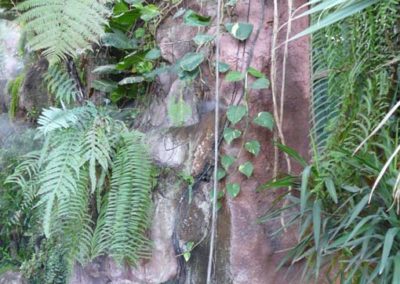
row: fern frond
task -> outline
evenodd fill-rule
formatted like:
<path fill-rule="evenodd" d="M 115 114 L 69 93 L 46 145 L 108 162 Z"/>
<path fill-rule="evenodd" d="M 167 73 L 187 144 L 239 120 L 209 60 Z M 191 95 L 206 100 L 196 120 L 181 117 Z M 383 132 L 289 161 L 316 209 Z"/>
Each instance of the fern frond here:
<path fill-rule="evenodd" d="M 89 48 L 90 42 L 97 42 L 104 32 L 105 18 L 108 13 L 107 9 L 101 2 L 94 0 L 27 0 L 18 5 L 18 10 L 23 13 L 19 18 L 19 22 L 24 24 L 24 28 L 27 33 L 31 35 L 28 41 L 32 49 L 37 51 L 43 50 L 42 54 L 46 56 L 51 64 L 64 60 L 69 56 L 75 57 L 80 51 Z"/>
<path fill-rule="evenodd" d="M 47 84 L 47 87 L 50 93 L 55 95 L 56 99 L 59 101 L 64 102 L 68 104 L 77 100 L 78 95 L 78 91 L 75 84 L 74 80 L 70 78 L 67 72 L 62 68 L 58 65 L 50 66 L 44 78 Z"/>
<path fill-rule="evenodd" d="M 109 194 L 105 217 L 105 223 L 103 231 L 102 241 L 106 243 L 111 256 L 115 259 L 120 262 L 124 260 L 132 264 L 137 264 L 140 257 L 149 257 L 149 240 L 145 237 L 145 233 L 149 225 L 149 211 L 151 204 L 150 192 L 151 188 L 151 166 L 147 152 L 135 133 L 124 134 L 123 144 L 117 151 L 113 167 L 111 183 L 111 190 Z"/>

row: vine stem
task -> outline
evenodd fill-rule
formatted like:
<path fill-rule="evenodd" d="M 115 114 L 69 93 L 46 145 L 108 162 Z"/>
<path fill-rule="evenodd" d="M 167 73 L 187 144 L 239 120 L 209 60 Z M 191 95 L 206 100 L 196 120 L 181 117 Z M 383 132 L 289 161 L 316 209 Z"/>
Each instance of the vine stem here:
<path fill-rule="evenodd" d="M 219 138 L 219 101 L 220 97 L 219 86 L 220 77 L 219 76 L 220 42 L 221 37 L 220 33 L 221 13 L 221 8 L 222 0 L 217 0 L 217 13 L 216 48 L 216 56 L 215 73 L 216 77 L 215 84 L 215 115 L 214 144 L 214 168 L 213 191 L 212 213 L 211 226 L 210 246 L 207 273 L 207 284 L 211 284 L 212 265 L 214 254 L 215 240 L 217 217 L 217 207 L 218 185 L 218 160 Z"/>

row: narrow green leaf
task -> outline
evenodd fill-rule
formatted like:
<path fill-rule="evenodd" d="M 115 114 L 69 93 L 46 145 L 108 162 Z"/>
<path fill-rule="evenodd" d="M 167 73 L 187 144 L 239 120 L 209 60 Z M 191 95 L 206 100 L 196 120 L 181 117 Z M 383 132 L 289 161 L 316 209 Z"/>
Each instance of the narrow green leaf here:
<path fill-rule="evenodd" d="M 190 52 L 192 53 L 188 53 L 181 59 L 179 64 L 182 69 L 189 72 L 195 70 L 204 60 L 204 54 L 202 53 L 198 53 Z"/>
<path fill-rule="evenodd" d="M 241 105 L 237 106 L 231 105 L 228 109 L 227 113 L 227 117 L 230 122 L 234 125 L 240 121 L 247 113 L 247 109 L 246 106 Z"/>
<path fill-rule="evenodd" d="M 229 71 L 225 77 L 225 81 L 229 82 L 233 82 L 242 81 L 245 77 L 245 75 L 238 71 Z"/>
<path fill-rule="evenodd" d="M 227 184 L 226 187 L 227 192 L 229 196 L 231 196 L 233 198 L 237 197 L 237 196 L 240 192 L 240 185 L 236 183 L 232 183 L 234 184 Z"/>
<path fill-rule="evenodd" d="M 97 74 L 117 74 L 121 72 L 121 71 L 116 69 L 116 65 L 115 64 L 111 64 L 109 65 L 105 65 L 96 67 L 92 72 L 92 73 Z"/>
<path fill-rule="evenodd" d="M 187 10 L 183 17 L 184 21 L 185 24 L 189 26 L 200 27 L 208 26 L 210 24 L 211 18 L 212 17 L 207 16 L 203 16 L 197 13 L 192 10 Z"/>
<path fill-rule="evenodd" d="M 256 156 L 259 154 L 261 147 L 260 143 L 256 140 L 252 140 L 245 143 L 245 149 L 250 153 Z"/>
<path fill-rule="evenodd" d="M 109 80 L 96 80 L 92 82 L 92 87 L 96 90 L 107 93 L 113 92 L 114 90 L 118 88 L 118 84 L 113 81 Z"/>
<path fill-rule="evenodd" d="M 292 148 L 286 145 L 276 142 L 275 144 L 279 149 L 285 153 L 290 157 L 300 164 L 301 166 L 306 167 L 308 164 L 306 160 L 295 150 Z"/>
<path fill-rule="evenodd" d="M 393 242 L 395 238 L 399 231 L 399 228 L 390 228 L 387 232 L 385 236 L 383 250 L 380 264 L 379 269 L 379 274 L 382 274 L 384 270 L 387 266 L 390 253 L 392 249 Z"/>
<path fill-rule="evenodd" d="M 250 85 L 251 90 L 252 89 L 256 89 L 254 90 L 261 89 L 265 89 L 269 88 L 270 84 L 269 80 L 266 78 L 260 78 L 256 80 Z"/>
<path fill-rule="evenodd" d="M 125 85 L 139 83 L 144 81 L 144 77 L 140 76 L 131 76 L 133 77 L 129 77 L 125 78 L 118 83 L 120 85 Z"/>
<path fill-rule="evenodd" d="M 231 156 L 227 155 L 223 155 L 221 158 L 221 164 L 226 171 L 228 171 L 229 167 L 235 162 L 235 158 Z"/>
<path fill-rule="evenodd" d="M 245 23 L 241 22 L 239 23 L 227 23 L 226 22 L 225 27 L 230 34 L 237 39 L 243 41 L 247 39 L 251 34 L 253 30 L 253 25 L 249 23 Z"/>
<path fill-rule="evenodd" d="M 394 262 L 394 269 L 393 275 L 392 284 L 396 284 L 400 283 L 400 254 L 398 253 L 395 257 L 393 262 Z"/>
<path fill-rule="evenodd" d="M 239 171 L 245 175 L 246 175 L 247 178 L 251 177 L 253 173 L 254 168 L 252 163 L 248 161 L 248 162 L 245 163 L 239 166 Z"/>
<path fill-rule="evenodd" d="M 367 195 L 365 195 L 361 200 L 354 208 L 352 211 L 352 213 L 345 227 L 346 228 L 351 224 L 352 224 L 355 219 L 357 218 L 360 213 L 364 208 L 367 204 L 369 199 L 369 196 Z"/>
<path fill-rule="evenodd" d="M 289 175 L 278 179 L 274 179 L 260 186 L 257 190 L 257 191 L 269 189 L 276 189 L 283 188 L 291 186 L 293 186 L 295 181 L 295 177 Z"/>
<path fill-rule="evenodd" d="M 231 144 L 232 141 L 240 137 L 241 135 L 241 131 L 236 129 L 228 128 L 228 127 L 224 129 L 223 138 L 224 136 L 224 138 L 228 144 Z"/>
<path fill-rule="evenodd" d="M 253 119 L 254 124 L 267 128 L 270 130 L 272 130 L 274 126 L 274 119 L 272 115 L 268 112 L 261 112 L 257 114 L 257 116 Z"/>
<path fill-rule="evenodd" d="M 330 196 L 336 205 L 338 203 L 338 199 L 336 191 L 335 186 L 332 179 L 330 178 L 326 178 L 325 181 L 325 185 L 327 189 Z"/>
<path fill-rule="evenodd" d="M 312 166 L 310 165 L 309 165 L 305 167 L 302 173 L 301 187 L 300 198 L 300 210 L 302 217 L 304 214 L 307 203 L 308 195 L 307 188 L 308 190 L 308 183 L 311 171 Z"/>
<path fill-rule="evenodd" d="M 313 231 L 314 237 L 315 247 L 318 252 L 319 249 L 320 239 L 321 219 L 321 202 L 320 200 L 316 200 L 314 201 L 313 210 Z"/>

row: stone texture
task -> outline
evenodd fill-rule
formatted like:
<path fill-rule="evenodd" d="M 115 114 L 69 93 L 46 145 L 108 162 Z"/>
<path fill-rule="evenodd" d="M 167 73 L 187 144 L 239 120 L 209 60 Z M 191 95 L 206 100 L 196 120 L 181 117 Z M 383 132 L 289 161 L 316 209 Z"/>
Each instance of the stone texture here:
<path fill-rule="evenodd" d="M 0 284 L 27 284 L 28 282 L 22 277 L 21 273 L 17 272 L 9 271 L 7 272 L 6 272 L 0 276 Z"/>

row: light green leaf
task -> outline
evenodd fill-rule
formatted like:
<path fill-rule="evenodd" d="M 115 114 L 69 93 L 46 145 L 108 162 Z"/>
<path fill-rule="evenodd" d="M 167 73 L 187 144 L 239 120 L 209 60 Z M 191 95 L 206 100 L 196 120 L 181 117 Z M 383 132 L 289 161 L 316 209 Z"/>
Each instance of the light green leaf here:
<path fill-rule="evenodd" d="M 117 74 L 121 72 L 121 71 L 116 69 L 116 65 L 115 64 L 111 64 L 109 65 L 105 65 L 96 67 L 92 72 L 92 73 L 97 74 Z"/>
<path fill-rule="evenodd" d="M 139 83 L 144 81 L 144 77 L 140 76 L 131 76 L 133 77 L 129 77 L 125 78 L 118 83 L 119 85 L 123 85 Z"/>
<path fill-rule="evenodd" d="M 229 71 L 225 77 L 225 81 L 230 82 L 235 82 L 243 80 L 245 77 L 245 75 L 238 71 Z"/>
<path fill-rule="evenodd" d="M 223 179 L 226 175 L 226 171 L 224 169 L 220 168 L 218 168 L 217 171 L 217 180 L 219 181 Z"/>
<path fill-rule="evenodd" d="M 238 0 L 230 0 L 224 5 L 227 7 L 234 7 L 236 5 L 237 1 Z"/>
<path fill-rule="evenodd" d="M 241 105 L 237 106 L 233 106 L 233 105 L 228 108 L 227 115 L 228 120 L 234 125 L 240 121 L 247 113 L 247 109 L 246 106 Z"/>
<path fill-rule="evenodd" d="M 157 6 L 153 4 L 148 4 L 150 5 L 142 6 L 144 7 L 140 9 L 141 13 L 141 14 L 140 18 L 144 21 L 146 22 L 151 20 L 160 15 L 160 12 Z"/>
<path fill-rule="evenodd" d="M 229 128 L 225 128 L 223 135 L 224 138 L 229 145 L 233 140 L 234 140 L 240 137 L 242 132 L 236 129 Z"/>
<path fill-rule="evenodd" d="M 321 221 L 321 201 L 319 200 L 315 200 L 313 207 L 313 230 L 315 246 L 316 250 L 319 250 L 320 237 Z"/>
<path fill-rule="evenodd" d="M 307 191 L 308 187 L 308 183 L 311 171 L 311 166 L 306 166 L 302 173 L 301 187 L 300 192 L 300 210 L 302 217 L 304 213 L 306 208 L 308 196 L 308 192 Z"/>
<path fill-rule="evenodd" d="M 260 78 L 264 78 L 265 76 L 262 72 L 252 67 L 249 67 L 247 71 L 248 73 L 249 74 L 253 76 L 253 77 Z"/>
<path fill-rule="evenodd" d="M 252 163 L 248 161 L 248 162 L 245 163 L 239 166 L 239 171 L 245 175 L 246 175 L 247 178 L 251 177 L 251 176 L 253 173 L 254 168 Z"/>
<path fill-rule="evenodd" d="M 183 20 L 184 18 L 184 23 L 189 26 L 200 27 L 208 26 L 210 24 L 211 18 L 212 17 L 207 16 L 203 16 L 197 13 L 192 10 L 188 10 L 184 15 Z"/>
<path fill-rule="evenodd" d="M 237 197 L 240 192 L 240 188 L 241 189 L 239 184 L 235 183 L 231 184 L 230 183 L 226 185 L 226 188 L 228 195 L 232 197 L 233 198 Z"/>
<path fill-rule="evenodd" d="M 161 54 L 161 53 L 160 49 L 156 48 L 151 49 L 149 52 L 146 53 L 145 58 L 145 59 L 150 60 L 155 60 L 159 58 L 160 58 Z"/>
<path fill-rule="evenodd" d="M 188 262 L 190 260 L 191 256 L 191 252 L 185 252 L 184 251 L 183 256 L 186 262 Z"/>
<path fill-rule="evenodd" d="M 257 125 L 267 128 L 270 130 L 272 130 L 274 126 L 274 119 L 272 115 L 268 112 L 261 112 L 254 118 L 253 122 Z"/>
<path fill-rule="evenodd" d="M 245 149 L 250 153 L 256 156 L 259 154 L 260 150 L 261 147 L 259 142 L 256 140 L 252 140 L 245 143 Z"/>
<path fill-rule="evenodd" d="M 248 23 L 227 23 L 226 22 L 225 27 L 230 34 L 237 39 L 242 41 L 247 39 L 251 34 L 253 30 L 253 25 Z"/>
<path fill-rule="evenodd" d="M 265 89 L 269 88 L 270 84 L 269 80 L 266 78 L 260 78 L 256 80 L 250 85 L 251 90 L 252 89 Z"/>
<path fill-rule="evenodd" d="M 223 62 L 219 61 L 218 70 L 221 73 L 225 73 L 230 70 L 230 66 L 227 64 Z"/>
<path fill-rule="evenodd" d="M 235 158 L 231 156 L 227 155 L 223 155 L 221 158 L 221 163 L 223 167 L 227 172 L 229 168 L 235 161 Z"/>
<path fill-rule="evenodd" d="M 394 265 L 393 271 L 394 269 L 393 276 L 392 284 L 395 284 L 400 283 L 400 255 L 399 253 L 395 256 L 394 261 Z"/>
<path fill-rule="evenodd" d="M 217 200 L 219 200 L 223 198 L 225 194 L 224 191 L 220 190 L 218 190 L 217 195 Z M 212 188 L 210 192 L 210 196 L 211 202 L 214 198 L 214 191 Z"/>
<path fill-rule="evenodd" d="M 195 53 L 191 52 L 193 53 L 188 53 L 180 60 L 180 64 L 179 64 L 182 69 L 189 72 L 195 70 L 204 60 L 204 54 L 202 53 Z"/>
<path fill-rule="evenodd" d="M 172 122 L 174 126 L 179 126 L 183 125 L 186 120 L 192 115 L 192 110 L 190 106 L 181 98 L 180 98 L 176 100 L 172 97 L 168 103 L 168 115 Z"/>
<path fill-rule="evenodd" d="M 198 45 L 202 45 L 206 43 L 208 43 L 214 40 L 215 38 L 215 36 L 214 35 L 202 34 L 197 34 L 193 39 L 194 42 Z"/>
<path fill-rule="evenodd" d="M 335 203 L 336 204 L 338 203 L 338 199 L 334 183 L 332 179 L 330 178 L 326 178 L 325 181 L 325 185 L 327 189 L 330 196 Z"/>
<path fill-rule="evenodd" d="M 93 80 L 92 86 L 94 89 L 102 92 L 109 93 L 117 89 L 118 85 L 114 81 L 108 80 L 95 80 L 94 82 Z"/>

